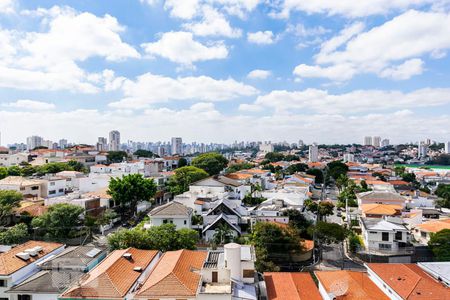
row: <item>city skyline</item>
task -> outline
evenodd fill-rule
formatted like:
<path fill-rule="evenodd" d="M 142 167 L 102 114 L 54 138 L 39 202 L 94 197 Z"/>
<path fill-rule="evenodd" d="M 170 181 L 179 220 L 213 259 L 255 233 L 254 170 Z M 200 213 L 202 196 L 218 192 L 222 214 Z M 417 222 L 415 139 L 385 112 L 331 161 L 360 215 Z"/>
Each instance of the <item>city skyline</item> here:
<path fill-rule="evenodd" d="M 440 141 L 450 140 L 450 62 L 447 53 L 450 48 L 450 18 L 448 1 L 380 1 L 374 4 L 326 1 L 313 2 L 244 0 L 228 1 L 187 1 L 157 0 L 109 1 L 107 6 L 95 1 L 83 2 L 3 0 L 0 5 L 0 128 L 3 145 L 21 141 L 32 135 L 42 135 L 53 141 L 64 138 L 81 143 L 91 143 L 114 128 L 132 140 L 162 140 L 175 136 L 185 139 L 230 143 L 236 140 L 296 140 L 300 137 L 310 143 L 360 143 L 362 136 L 389 136 L 391 143 L 401 143 L 429 138 Z"/>

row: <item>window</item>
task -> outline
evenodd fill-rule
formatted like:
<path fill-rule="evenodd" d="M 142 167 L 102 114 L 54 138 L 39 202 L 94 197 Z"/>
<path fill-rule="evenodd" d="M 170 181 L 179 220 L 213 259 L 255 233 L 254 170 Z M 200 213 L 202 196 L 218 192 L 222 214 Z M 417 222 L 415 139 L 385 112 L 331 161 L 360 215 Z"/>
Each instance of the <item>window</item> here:
<path fill-rule="evenodd" d="M 243 277 L 246 278 L 253 278 L 254 276 L 254 272 L 255 274 L 254 270 L 248 269 L 244 269 L 243 272 Z"/>
<path fill-rule="evenodd" d="M 382 232 L 382 241 L 389 241 L 389 233 L 387 232 Z"/>
<path fill-rule="evenodd" d="M 49 195 L 53 195 L 56 194 L 56 190 L 51 190 L 50 192 L 49 190 Z"/>
<path fill-rule="evenodd" d="M 390 250 L 391 248 L 391 244 L 379 244 L 379 249 L 382 250 Z"/>
<path fill-rule="evenodd" d="M 31 300 L 31 295 L 18 295 L 18 300 Z"/>
<path fill-rule="evenodd" d="M 421 232 L 421 237 L 426 238 L 427 237 L 427 233 L 425 232 Z"/>
<path fill-rule="evenodd" d="M 1 281 L 0 279 L 0 287 L 7 287 L 7 281 L 2 279 Z"/>
<path fill-rule="evenodd" d="M 187 224 L 187 220 L 184 220 L 184 225 L 186 225 Z"/>
<path fill-rule="evenodd" d="M 54 186 L 55 184 L 55 182 L 50 182 L 50 186 Z"/>
<path fill-rule="evenodd" d="M 403 239 L 403 235 L 402 232 L 399 231 L 395 233 L 395 239 L 398 240 L 402 240 Z"/>
<path fill-rule="evenodd" d="M 59 189 L 58 192 L 60 193 L 64 192 L 64 189 Z"/>
<path fill-rule="evenodd" d="M 33 186 L 32 185 L 31 190 L 39 190 L 39 186 Z"/>
<path fill-rule="evenodd" d="M 377 232 L 373 231 L 369 231 L 370 234 L 377 234 Z"/>

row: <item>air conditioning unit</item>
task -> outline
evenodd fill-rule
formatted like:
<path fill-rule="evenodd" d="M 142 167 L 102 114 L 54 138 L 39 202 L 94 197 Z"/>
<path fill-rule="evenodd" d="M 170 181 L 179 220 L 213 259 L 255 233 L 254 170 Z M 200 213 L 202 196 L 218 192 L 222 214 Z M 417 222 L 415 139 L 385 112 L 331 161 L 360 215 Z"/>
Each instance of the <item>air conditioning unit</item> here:
<path fill-rule="evenodd" d="M 24 250 L 25 253 L 27 253 L 32 257 L 34 257 L 38 255 L 38 252 L 33 248 L 29 249 Z"/>
<path fill-rule="evenodd" d="M 134 267 L 133 270 L 137 272 L 142 272 L 143 268 L 142 270 L 142 267 L 137 266 L 139 267 Z"/>
<path fill-rule="evenodd" d="M 32 248 L 38 252 L 42 252 L 43 251 L 43 247 L 41 246 L 34 246 L 36 247 Z"/>
<path fill-rule="evenodd" d="M 30 255 L 28 253 L 24 252 L 20 252 L 16 254 L 17 257 L 23 260 L 28 261 L 26 260 L 30 259 Z"/>

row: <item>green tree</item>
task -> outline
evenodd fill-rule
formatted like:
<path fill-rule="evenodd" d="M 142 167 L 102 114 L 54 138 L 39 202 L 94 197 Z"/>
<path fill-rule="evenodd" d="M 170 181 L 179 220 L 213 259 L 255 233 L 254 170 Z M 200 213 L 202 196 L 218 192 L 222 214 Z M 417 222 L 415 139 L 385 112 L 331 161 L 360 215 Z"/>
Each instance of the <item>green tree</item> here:
<path fill-rule="evenodd" d="M 404 181 L 409 182 L 414 182 L 416 181 L 416 177 L 414 173 L 403 173 L 401 176 Z"/>
<path fill-rule="evenodd" d="M 320 169 L 314 168 L 307 170 L 306 173 L 307 174 L 315 176 L 315 183 L 316 183 L 320 184 L 324 182 L 324 177 L 323 173 Z"/>
<path fill-rule="evenodd" d="M 326 201 L 316 202 L 310 199 L 306 199 L 304 204 L 305 204 L 307 210 L 312 212 L 318 214 L 320 219 L 329 215 L 333 215 L 334 211 L 334 204 L 328 201 Z"/>
<path fill-rule="evenodd" d="M 84 211 L 84 209 L 78 206 L 72 204 L 62 203 L 49 206 L 48 211 L 42 215 L 33 219 L 31 223 L 32 227 L 39 228 L 40 232 L 48 234 L 51 238 L 65 238 L 73 236 L 73 235 L 83 223 L 81 218 Z"/>
<path fill-rule="evenodd" d="M 266 154 L 264 158 L 269 162 L 276 162 L 281 161 L 285 159 L 285 157 L 282 153 L 276 152 L 270 152 Z"/>
<path fill-rule="evenodd" d="M 186 158 L 182 157 L 180 158 L 179 158 L 177 166 L 177 168 L 180 168 L 188 165 L 188 162 Z"/>
<path fill-rule="evenodd" d="M 18 166 L 12 166 L 8 168 L 8 176 L 21 176 L 21 168 Z"/>
<path fill-rule="evenodd" d="M 335 243 L 339 243 L 344 241 L 348 233 L 347 230 L 340 225 L 336 223 L 328 223 L 319 221 L 316 225 L 309 228 L 310 233 L 311 235 L 315 234 L 318 239 L 323 243 L 328 244 Z"/>
<path fill-rule="evenodd" d="M 213 236 L 214 242 L 217 244 L 224 244 L 229 243 L 232 239 L 233 235 L 231 230 L 228 226 L 224 224 L 220 224 L 215 230 L 215 232 Z"/>
<path fill-rule="evenodd" d="M 37 167 L 36 171 L 38 175 L 53 174 L 63 171 L 69 171 L 73 169 L 66 163 L 60 162 L 52 162 L 54 163 L 50 163 Z"/>
<path fill-rule="evenodd" d="M 0 190 L 0 222 L 4 224 L 4 219 L 12 213 L 12 211 L 15 207 L 19 207 L 19 202 L 23 199 L 23 195 L 21 193 L 11 190 Z"/>
<path fill-rule="evenodd" d="M 71 170 L 79 172 L 87 173 L 88 171 L 86 167 L 80 162 L 74 160 L 70 160 L 67 164 L 71 169 Z"/>
<path fill-rule="evenodd" d="M 431 234 L 430 240 L 428 243 L 428 245 L 437 259 L 440 261 L 450 261 L 450 229 L 445 229 L 433 234 Z"/>
<path fill-rule="evenodd" d="M 110 163 L 117 163 L 121 162 L 128 157 L 127 153 L 124 151 L 109 151 L 107 155 L 107 161 Z"/>
<path fill-rule="evenodd" d="M 327 164 L 328 172 L 329 175 L 335 180 L 336 180 L 341 176 L 339 175 L 344 175 L 346 174 L 348 170 L 348 166 L 340 161 L 334 161 Z"/>
<path fill-rule="evenodd" d="M 336 180 L 335 184 L 339 191 L 342 191 L 343 188 L 347 187 L 348 183 L 349 185 L 349 180 L 346 174 L 341 174 Z"/>
<path fill-rule="evenodd" d="M 146 179 L 140 174 L 131 174 L 118 178 L 111 178 L 107 193 L 111 196 L 114 201 L 120 205 L 120 209 L 123 219 L 127 213 L 134 215 L 136 212 L 136 208 L 139 201 L 150 201 L 156 192 L 156 185 L 152 179 Z"/>
<path fill-rule="evenodd" d="M 19 223 L 0 232 L 0 244 L 8 244 L 6 245 L 14 244 L 18 244 L 24 242 L 24 240 L 28 235 L 28 229 L 27 225 L 23 223 Z"/>
<path fill-rule="evenodd" d="M 189 190 L 189 185 L 195 182 L 203 179 L 209 176 L 207 172 L 202 169 L 192 166 L 184 166 L 186 167 L 177 168 L 174 175 L 170 179 L 168 183 L 169 191 L 174 194 L 177 195 Z"/>
<path fill-rule="evenodd" d="M 254 167 L 254 164 L 245 162 L 244 163 L 234 164 L 230 165 L 226 170 L 226 172 L 227 174 L 236 172 L 241 170 L 250 169 Z"/>
<path fill-rule="evenodd" d="M 21 169 L 21 175 L 26 177 L 31 176 L 37 172 L 37 168 L 33 166 L 32 165 L 27 163 L 28 164 L 23 165 Z"/>
<path fill-rule="evenodd" d="M 199 240 L 199 234 L 197 231 L 190 229 L 186 228 L 182 228 L 177 231 L 177 242 L 178 248 L 183 249 L 195 250 L 196 249 L 196 245 Z"/>
<path fill-rule="evenodd" d="M 5 167 L 0 167 L 0 180 L 6 178 L 8 175 L 8 169 Z"/>
<path fill-rule="evenodd" d="M 155 154 L 151 151 L 140 149 L 136 151 L 133 154 L 138 157 L 151 158 L 155 156 Z"/>
<path fill-rule="evenodd" d="M 405 173 L 406 169 L 404 166 L 396 166 L 395 168 L 394 166 L 394 171 L 396 175 L 397 176 L 401 176 Z"/>
<path fill-rule="evenodd" d="M 211 152 L 209 153 L 205 153 L 200 155 L 193 159 L 191 165 L 195 167 L 197 167 L 204 170 L 210 175 L 216 175 L 220 173 L 221 171 L 225 169 L 228 163 L 228 160 L 220 154 L 215 152 Z"/>
<path fill-rule="evenodd" d="M 285 173 L 291 175 L 298 172 L 304 172 L 308 170 L 308 165 L 307 165 L 303 163 L 298 163 L 296 164 L 290 165 L 285 171 Z"/>
<path fill-rule="evenodd" d="M 440 207 L 449 208 L 450 208 L 450 184 L 439 184 L 435 192 L 436 195 L 443 199 L 438 199 L 437 203 Z"/>
<path fill-rule="evenodd" d="M 306 219 L 302 212 L 296 209 L 288 209 L 284 211 L 283 212 L 283 216 L 288 216 L 289 218 L 289 225 L 294 227 L 299 231 L 300 235 L 301 236 L 305 238 L 310 238 L 309 234 L 307 233 L 307 229 L 311 226 L 312 222 L 310 220 Z"/>

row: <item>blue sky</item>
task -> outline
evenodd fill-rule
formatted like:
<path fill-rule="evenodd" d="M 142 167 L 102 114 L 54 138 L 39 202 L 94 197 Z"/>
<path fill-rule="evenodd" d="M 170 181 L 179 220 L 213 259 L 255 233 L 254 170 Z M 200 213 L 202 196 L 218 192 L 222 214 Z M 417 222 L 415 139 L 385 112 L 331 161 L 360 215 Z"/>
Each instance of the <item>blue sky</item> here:
<path fill-rule="evenodd" d="M 450 0 L 414 0 L 333 1 L 329 0 L 164 0 L 44 1 L 0 0 L 0 130 L 3 144 L 24 141 L 27 136 L 37 134 L 55 141 L 64 137 L 74 142 L 94 143 L 98 136 L 105 136 L 112 128 L 121 131 L 123 139 L 146 141 L 168 140 L 172 136 L 182 136 L 186 141 L 227 142 L 246 140 L 299 141 L 329 143 L 361 142 L 363 135 L 379 135 L 394 142 L 408 142 L 429 138 L 440 141 L 450 140 L 450 61 L 447 53 L 450 47 Z"/>

